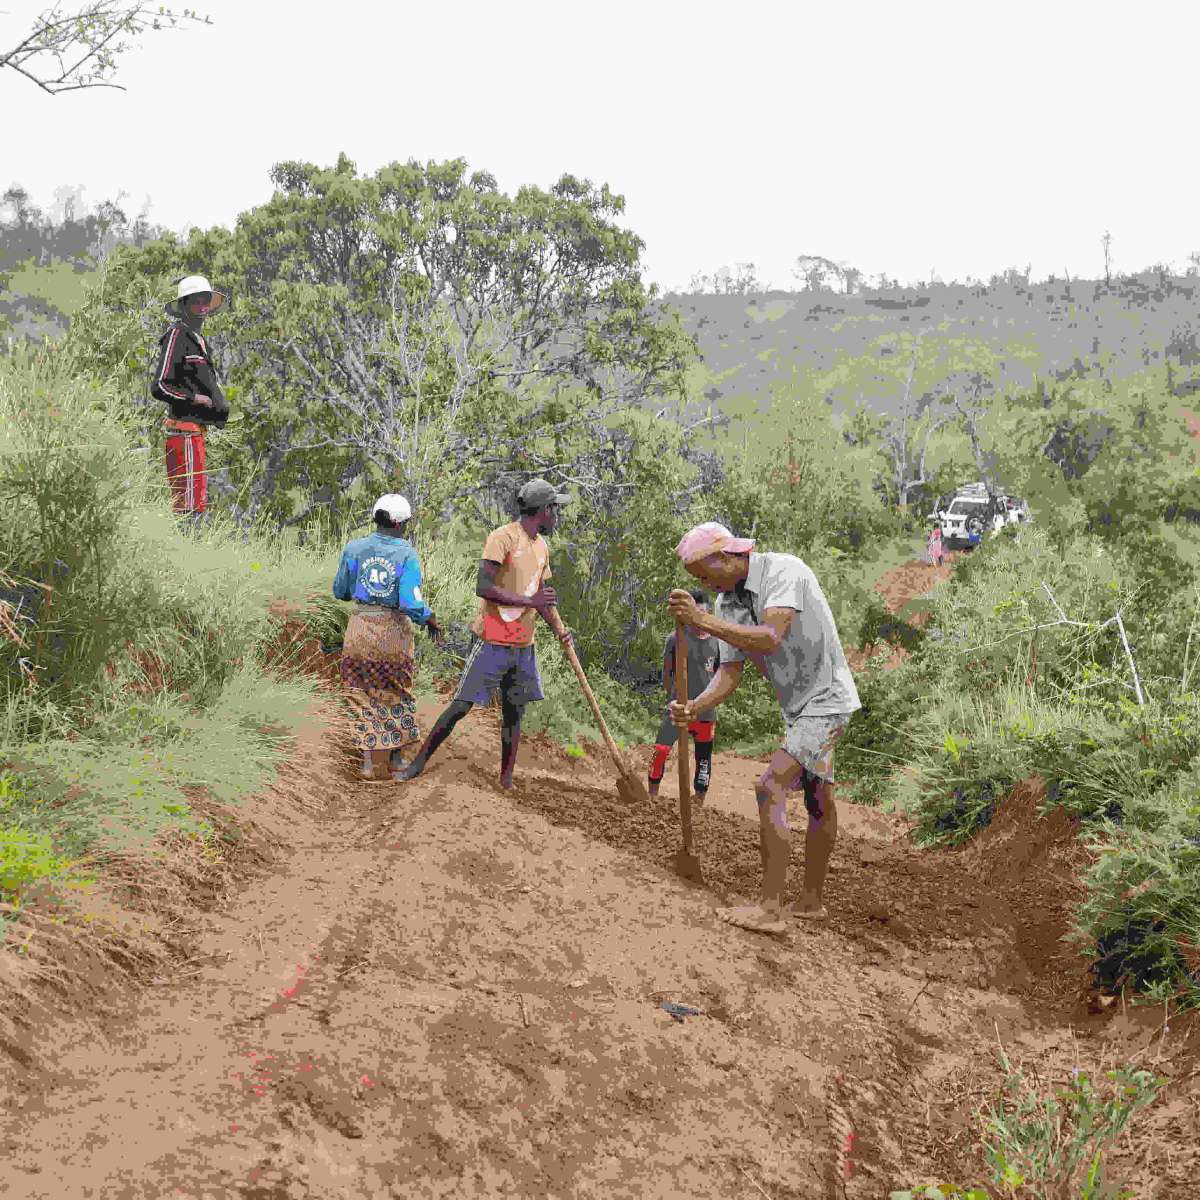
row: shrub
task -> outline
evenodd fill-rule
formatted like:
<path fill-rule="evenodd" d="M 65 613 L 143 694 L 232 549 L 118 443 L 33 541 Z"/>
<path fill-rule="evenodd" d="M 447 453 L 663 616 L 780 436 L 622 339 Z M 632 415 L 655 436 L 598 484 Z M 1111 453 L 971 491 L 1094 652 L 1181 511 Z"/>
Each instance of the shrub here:
<path fill-rule="evenodd" d="M 1200 1006 L 1200 823 L 1197 818 L 1193 794 L 1191 811 L 1171 813 L 1170 827 L 1155 833 L 1117 828 L 1109 821 L 1096 828 L 1088 838 L 1097 858 L 1085 876 L 1087 895 L 1075 916 L 1071 939 L 1092 953 L 1096 985 L 1113 995 L 1127 986 L 1157 1002 L 1174 1001 L 1184 1007 Z"/>
<path fill-rule="evenodd" d="M 1012 1196 L 1028 1195 L 1039 1200 L 1054 1200 L 1068 1196 L 1086 1200 L 1120 1200 L 1104 1181 L 1103 1155 L 1126 1127 L 1134 1113 L 1154 1101 L 1164 1081 L 1149 1072 L 1126 1067 L 1104 1073 L 1107 1083 L 1097 1084 L 1076 1068 L 1066 1086 L 1048 1095 L 1031 1085 L 1001 1049 L 998 1056 L 1005 1075 L 1002 1095 L 981 1114 L 985 1143 L 985 1154 L 996 1185 Z M 1132 1193 L 1121 1193 L 1132 1200 Z"/>
<path fill-rule="evenodd" d="M 16 897 L 36 880 L 59 873 L 70 865 L 68 860 L 55 856 L 49 836 L 30 833 L 19 828 L 0 825 L 0 894 Z"/>

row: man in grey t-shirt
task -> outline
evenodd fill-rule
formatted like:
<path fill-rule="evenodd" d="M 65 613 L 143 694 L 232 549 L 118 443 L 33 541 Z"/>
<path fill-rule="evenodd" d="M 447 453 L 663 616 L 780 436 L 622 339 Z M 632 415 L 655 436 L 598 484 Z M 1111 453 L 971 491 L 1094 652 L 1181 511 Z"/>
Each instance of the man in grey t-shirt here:
<path fill-rule="evenodd" d="M 754 541 L 735 537 L 720 524 L 706 523 L 691 530 L 675 548 L 687 572 L 719 595 L 714 615 L 701 611 L 687 591 L 673 590 L 668 605 L 672 616 L 721 640 L 720 667 L 708 689 L 686 705 L 671 704 L 671 714 L 678 728 L 684 728 L 699 711 L 723 704 L 738 686 L 746 657 L 755 662 L 774 688 L 787 727 L 782 748 L 775 753 L 756 787 L 764 865 L 761 904 L 724 910 L 718 915 L 731 924 L 761 932 L 785 932 L 782 903 L 791 844 L 786 805 L 787 791 L 803 787 L 809 819 L 805 842 L 804 886 L 793 913 L 808 920 L 824 918 L 823 885 L 836 835 L 836 810 L 833 791 L 833 748 L 861 703 L 825 597 L 812 570 L 795 555 L 751 553 Z"/>

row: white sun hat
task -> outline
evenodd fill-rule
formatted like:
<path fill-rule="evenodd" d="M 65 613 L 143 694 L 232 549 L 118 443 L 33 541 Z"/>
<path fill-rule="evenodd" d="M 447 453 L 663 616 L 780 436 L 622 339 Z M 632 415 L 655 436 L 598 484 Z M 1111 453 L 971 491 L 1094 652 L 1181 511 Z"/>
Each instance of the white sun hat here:
<path fill-rule="evenodd" d="M 226 300 L 225 294 L 214 290 L 210 282 L 203 276 L 194 275 L 185 277 L 178 281 L 176 298 L 165 305 L 167 313 L 174 317 L 182 316 L 182 301 L 191 296 L 200 293 L 210 293 L 212 298 L 205 315 L 211 315 L 222 307 Z"/>
<path fill-rule="evenodd" d="M 411 507 L 407 499 L 401 494 L 385 494 L 376 501 L 372 509 L 372 513 L 382 510 L 389 516 L 393 523 L 398 523 L 410 519 L 412 514 Z"/>

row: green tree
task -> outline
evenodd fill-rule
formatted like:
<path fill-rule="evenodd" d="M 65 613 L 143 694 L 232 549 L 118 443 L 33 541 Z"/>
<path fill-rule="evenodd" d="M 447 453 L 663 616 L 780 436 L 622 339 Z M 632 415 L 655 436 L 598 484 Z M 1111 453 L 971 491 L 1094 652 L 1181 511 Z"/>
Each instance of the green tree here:
<path fill-rule="evenodd" d="M 917 332 L 886 335 L 874 340 L 862 356 L 844 356 L 832 369 L 813 375 L 813 386 L 830 401 L 840 401 L 848 410 L 861 413 L 863 407 L 891 415 L 879 424 L 880 452 L 888 465 L 885 489 L 892 502 L 905 510 L 914 496 L 927 494 L 937 481 L 937 434 L 948 427 L 958 428 L 966 417 L 978 415 L 980 400 L 995 393 L 1000 375 L 1000 353 L 979 339 L 954 335 L 945 327 Z"/>
<path fill-rule="evenodd" d="M 1051 386 L 1039 381 L 1033 389 L 996 397 L 979 428 L 980 445 L 995 459 L 997 473 L 1009 490 L 1027 500 L 1059 535 L 1088 526 L 1101 533 L 1171 518 L 1192 488 L 1196 477 L 1192 442 L 1167 386 L 1165 367 L 1106 382 L 1099 379 L 1071 379 Z"/>
<path fill-rule="evenodd" d="M 378 486 L 402 489 L 435 516 L 451 504 L 485 493 L 504 473 L 586 479 L 591 448 L 575 434 L 646 398 L 679 396 L 695 349 L 674 315 L 658 312 L 640 278 L 641 240 L 615 223 L 624 201 L 603 187 L 565 175 L 548 191 L 528 186 L 509 198 L 484 171 L 468 175 L 464 162 L 392 164 L 363 179 L 344 155 L 331 170 L 294 162 L 276 165 L 271 175 L 278 189 L 269 203 L 241 216 L 234 231 L 195 232 L 185 246 L 169 235 L 139 249 L 119 248 L 73 333 L 95 371 L 123 370 L 139 386 L 162 321 L 161 304 L 174 276 L 201 270 L 235 298 L 209 326 L 224 341 L 233 403 L 246 411 L 245 435 L 227 454 L 232 477 L 244 493 L 238 512 L 249 518 L 268 510 L 283 524 L 302 524 L 320 507 L 346 508 Z"/>

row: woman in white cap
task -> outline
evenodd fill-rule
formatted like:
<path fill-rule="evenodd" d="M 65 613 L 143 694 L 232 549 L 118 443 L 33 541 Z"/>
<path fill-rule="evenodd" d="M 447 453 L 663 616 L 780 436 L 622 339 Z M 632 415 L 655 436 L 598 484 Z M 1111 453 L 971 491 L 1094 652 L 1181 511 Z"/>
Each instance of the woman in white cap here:
<path fill-rule="evenodd" d="M 425 627 L 436 640 L 442 632 L 421 591 L 422 574 L 416 551 L 404 537 L 411 515 L 410 503 L 400 494 L 385 494 L 374 504 L 375 533 L 349 542 L 343 551 L 333 586 L 334 597 L 355 603 L 345 634 L 340 668 L 345 699 L 351 714 L 353 743 L 362 755 L 360 775 L 367 782 L 386 782 L 402 767 L 399 749 L 420 740 L 412 688 L 416 665 L 413 623 Z"/>
<path fill-rule="evenodd" d="M 223 428 L 230 415 L 210 348 L 201 331 L 204 320 L 225 305 L 225 294 L 214 291 L 206 277 L 189 275 L 178 282 L 176 298 L 164 307 L 172 322 L 161 338 L 150 386 L 151 395 L 169 405 L 170 412 L 166 420 L 166 464 L 174 511 L 194 520 L 206 510 L 207 487 L 205 427 Z"/>

